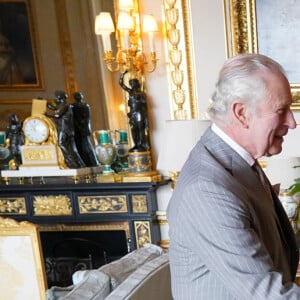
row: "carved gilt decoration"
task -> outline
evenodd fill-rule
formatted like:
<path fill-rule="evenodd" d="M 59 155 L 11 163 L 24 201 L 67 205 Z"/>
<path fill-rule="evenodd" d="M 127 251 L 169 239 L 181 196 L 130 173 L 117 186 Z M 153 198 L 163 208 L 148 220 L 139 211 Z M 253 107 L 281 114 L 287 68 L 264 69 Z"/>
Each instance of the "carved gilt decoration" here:
<path fill-rule="evenodd" d="M 20 227 L 21 225 L 30 226 L 34 226 L 34 225 L 26 221 L 20 223 L 17 221 L 13 219 L 9 218 L 0 217 L 0 228 L 3 227 Z"/>
<path fill-rule="evenodd" d="M 42 149 L 34 148 L 36 149 L 27 149 L 24 151 L 24 155 L 25 159 L 29 161 L 40 160 L 45 161 L 43 160 L 52 161 L 56 158 L 55 157 L 54 153 L 51 148 Z"/>
<path fill-rule="evenodd" d="M 128 212 L 128 209 L 126 201 L 126 195 L 107 195 L 103 196 L 82 196 L 78 197 L 78 201 L 79 209 L 81 214 L 90 213 L 121 213 Z"/>
<path fill-rule="evenodd" d="M 148 221 L 134 221 L 134 225 L 136 241 L 137 248 L 140 248 L 146 245 L 147 244 L 152 243 L 151 238 L 150 222 Z"/>
<path fill-rule="evenodd" d="M 132 208 L 134 213 L 147 213 L 147 196 L 145 195 L 132 195 Z"/>
<path fill-rule="evenodd" d="M 197 104 L 195 98 L 195 92 L 193 70 L 194 69 L 191 36 L 191 28 L 189 12 L 189 1 L 187 0 L 178 1 L 174 0 L 164 0 L 165 16 L 165 23 L 167 40 L 169 67 L 169 83 L 172 94 L 172 119 L 179 120 L 183 120 L 197 118 Z"/>
<path fill-rule="evenodd" d="M 229 53 L 229 56 L 233 56 L 239 53 L 257 52 L 257 40 L 255 8 L 255 0 L 225 0 L 225 5 L 226 9 L 227 15 L 226 21 L 228 22 L 231 28 L 231 32 L 230 36 L 227 36 L 229 44 L 232 49 L 228 49 Z M 230 2 L 227 4 L 226 6 L 226 2 Z"/>
<path fill-rule="evenodd" d="M 147 152 L 141 152 L 141 154 L 139 155 L 130 155 L 128 158 L 128 164 L 130 168 L 131 169 L 147 171 L 150 171 L 152 168 L 152 164 L 150 152 L 149 154 L 144 154 Z"/>
<path fill-rule="evenodd" d="M 45 196 L 39 195 L 35 195 L 37 196 L 33 196 L 33 201 L 34 215 L 37 216 L 53 216 L 68 215 L 72 215 L 71 199 L 66 195 L 49 195 Z"/>
<path fill-rule="evenodd" d="M 5 198 L 0 198 L 0 213 L 1 215 L 10 214 L 23 215 L 27 214 L 26 204 L 25 199 L 24 197 L 9 197 Z"/>
<path fill-rule="evenodd" d="M 65 224 L 45 225 L 47 226 L 41 225 L 40 227 L 40 231 L 42 232 L 46 232 L 67 231 L 118 231 L 122 230 L 125 231 L 126 239 L 130 238 L 130 232 L 129 225 L 127 221 L 121 222 L 114 221 L 112 222 L 103 222 L 95 224 L 83 225 L 73 225 Z"/>

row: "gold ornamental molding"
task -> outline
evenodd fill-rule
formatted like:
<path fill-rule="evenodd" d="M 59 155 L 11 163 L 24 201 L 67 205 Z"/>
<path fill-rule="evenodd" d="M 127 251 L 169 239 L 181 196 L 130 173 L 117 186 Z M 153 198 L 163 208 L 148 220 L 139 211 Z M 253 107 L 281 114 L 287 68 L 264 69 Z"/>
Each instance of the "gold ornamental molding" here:
<path fill-rule="evenodd" d="M 49 195 L 45 196 L 39 195 L 35 195 L 37 196 L 33 196 L 33 201 L 34 215 L 37 216 L 57 216 L 72 215 L 72 211 L 71 200 L 67 195 Z"/>
<path fill-rule="evenodd" d="M 256 14 L 256 9 L 255 0 L 224 0 L 225 16 L 226 28 L 229 28 L 231 30 L 227 30 L 227 56 L 233 56 L 239 53 L 257 52 L 258 48 L 257 43 Z"/>
<path fill-rule="evenodd" d="M 230 57 L 240 53 L 259 53 L 258 38 L 258 34 L 256 10 L 256 0 L 223 0 L 224 14 L 226 33 L 227 53 L 227 57 Z M 295 83 L 290 83 L 293 100 L 291 105 L 292 110 L 300 110 L 300 82 Z"/>
<path fill-rule="evenodd" d="M 194 61 L 194 57 L 192 37 L 192 28 L 190 12 L 190 0 L 181 0 L 183 20 L 184 44 L 184 53 L 186 57 L 186 69 L 185 71 L 187 79 L 187 88 L 189 107 L 189 111 L 190 119 L 197 119 L 198 115 L 198 106 L 196 98 L 195 77 L 194 78 L 195 70 Z"/>
<path fill-rule="evenodd" d="M 147 196 L 145 195 L 132 195 L 132 205 L 133 213 L 147 213 L 148 209 L 147 208 Z"/>
<path fill-rule="evenodd" d="M 43 149 L 35 148 L 31 149 L 29 148 L 25 148 L 24 151 L 24 159 L 27 161 L 33 161 L 37 160 L 42 161 L 51 161 L 55 160 L 55 153 L 52 148 L 48 147 L 49 148 L 41 148 Z"/>
<path fill-rule="evenodd" d="M 162 240 L 158 242 L 158 245 L 162 248 L 166 250 L 164 251 L 168 251 L 170 243 L 170 240 Z"/>
<path fill-rule="evenodd" d="M 7 229 L 9 232 L 9 228 L 6 227 L 11 227 L 11 229 L 18 228 L 20 228 L 22 232 L 22 228 L 26 231 L 26 228 L 38 228 L 38 226 L 34 224 L 27 221 L 23 221 L 19 222 L 11 218 L 0 217 L 0 228 L 3 227 Z"/>
<path fill-rule="evenodd" d="M 78 204 L 80 212 L 80 214 L 87 214 L 94 213 L 98 214 L 105 213 L 124 213 L 128 212 L 128 209 L 126 199 L 126 195 L 107 195 L 103 196 L 99 195 L 101 196 L 79 196 L 78 199 Z"/>
<path fill-rule="evenodd" d="M 125 222 L 111 221 L 109 222 L 102 222 L 94 224 L 84 225 L 77 225 L 57 224 L 52 226 L 48 225 L 40 225 L 40 231 L 43 232 L 50 232 L 71 231 L 124 231 L 126 236 L 126 240 L 130 238 L 130 231 L 128 222 L 124 221 Z"/>
<path fill-rule="evenodd" d="M 159 219 L 157 220 L 158 224 L 163 226 L 164 225 L 168 225 L 168 221 L 165 219 Z"/>
<path fill-rule="evenodd" d="M 160 225 L 168 225 L 168 219 L 167 221 L 166 211 L 156 211 L 156 215 L 155 213 L 157 219 L 157 223 Z"/>
<path fill-rule="evenodd" d="M 9 197 L 5 198 L 0 198 L 0 215 L 25 215 L 27 214 L 26 203 L 25 198 L 23 197 Z"/>
<path fill-rule="evenodd" d="M 78 90 L 77 86 L 77 82 L 75 76 L 75 68 L 73 55 L 71 39 L 68 21 L 68 16 L 66 8 L 65 0 L 55 0 L 55 7 L 57 18 L 59 33 L 60 44 L 62 51 L 62 56 L 64 67 L 65 74 L 66 90 L 69 96 Z"/>
<path fill-rule="evenodd" d="M 193 74 L 194 67 L 192 49 L 192 40 L 189 7 L 189 0 L 175 1 L 177 0 L 164 0 L 165 16 L 165 21 L 167 44 L 169 64 L 170 65 L 169 78 L 169 84 L 171 88 L 172 100 L 172 119 L 179 120 L 184 120 L 197 118 L 197 106 L 195 94 L 195 82 Z"/>
<path fill-rule="evenodd" d="M 141 248 L 143 247 L 147 244 L 152 243 L 151 236 L 151 231 L 150 222 L 148 221 L 134 221 L 134 226 L 136 241 L 137 248 Z"/>

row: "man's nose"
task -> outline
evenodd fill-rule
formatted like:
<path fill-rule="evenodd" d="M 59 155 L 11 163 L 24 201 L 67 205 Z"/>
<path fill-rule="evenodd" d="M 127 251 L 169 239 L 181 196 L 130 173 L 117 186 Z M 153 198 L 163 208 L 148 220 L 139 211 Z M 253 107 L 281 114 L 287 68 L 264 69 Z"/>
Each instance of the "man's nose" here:
<path fill-rule="evenodd" d="M 286 122 L 288 126 L 289 129 L 295 129 L 297 125 L 293 112 L 290 109 L 287 115 Z"/>

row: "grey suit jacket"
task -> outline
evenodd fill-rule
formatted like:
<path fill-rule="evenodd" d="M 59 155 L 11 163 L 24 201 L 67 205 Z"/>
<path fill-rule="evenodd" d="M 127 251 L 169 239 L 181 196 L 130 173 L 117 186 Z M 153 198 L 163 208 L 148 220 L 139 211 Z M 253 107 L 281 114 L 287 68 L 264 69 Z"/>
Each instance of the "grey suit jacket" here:
<path fill-rule="evenodd" d="M 168 207 L 167 215 L 170 229 L 170 261 L 173 296 L 175 300 L 203 299 L 208 300 L 257 299 L 300 299 L 300 288 L 292 283 L 295 277 L 299 256 L 295 236 L 282 206 L 274 192 L 272 201 L 268 196 L 258 178 L 247 162 L 209 128 L 191 152 L 189 157 L 181 171 L 180 175 Z"/>

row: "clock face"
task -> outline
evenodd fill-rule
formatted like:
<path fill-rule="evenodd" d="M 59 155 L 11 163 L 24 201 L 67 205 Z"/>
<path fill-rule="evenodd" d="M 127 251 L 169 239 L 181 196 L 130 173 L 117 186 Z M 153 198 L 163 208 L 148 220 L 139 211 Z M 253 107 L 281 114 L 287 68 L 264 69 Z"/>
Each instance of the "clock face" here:
<path fill-rule="evenodd" d="M 39 118 L 35 117 L 31 117 L 24 122 L 23 129 L 25 135 L 29 140 L 30 142 L 37 143 L 41 143 L 47 140 L 49 134 L 49 130 L 48 126 L 45 121 Z"/>

